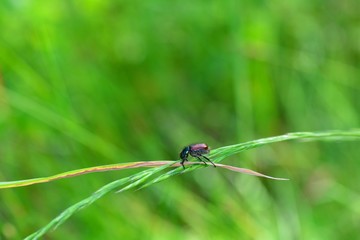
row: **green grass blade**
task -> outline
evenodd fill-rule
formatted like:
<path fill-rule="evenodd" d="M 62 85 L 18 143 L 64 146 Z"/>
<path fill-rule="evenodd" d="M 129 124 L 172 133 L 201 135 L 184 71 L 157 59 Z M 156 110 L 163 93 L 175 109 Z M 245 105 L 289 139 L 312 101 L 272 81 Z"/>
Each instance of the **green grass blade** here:
<path fill-rule="evenodd" d="M 167 161 L 149 161 L 137 162 L 123 163 L 97 166 L 69 171 L 54 175 L 46 177 L 37 178 L 22 180 L 12 181 L 0 182 L 0 189 L 6 188 L 10 188 L 26 186 L 36 184 L 44 183 L 48 182 L 77 176 L 96 172 L 100 172 L 118 170 L 133 168 L 144 167 L 149 167 L 162 166 L 169 163 L 176 163 L 172 161 Z"/>
<path fill-rule="evenodd" d="M 310 140 L 351 140 L 360 138 L 360 130 L 352 130 L 350 131 L 338 131 L 316 132 L 300 132 L 290 133 L 273 137 L 265 138 L 238 144 L 223 147 L 212 150 L 211 154 L 209 156 L 213 162 L 220 162 L 225 158 L 243 151 L 263 146 L 269 144 L 277 142 L 299 139 Z M 183 170 L 182 168 L 177 168 L 163 174 L 147 183 L 143 186 L 141 188 L 147 187 L 151 185 L 165 180 L 171 177 L 179 174 L 193 171 L 199 168 L 206 167 L 202 164 L 194 165 Z"/>
<path fill-rule="evenodd" d="M 238 144 L 223 147 L 215 149 L 211 152 L 210 156 L 214 162 L 219 162 L 223 159 L 227 157 L 241 152 L 246 150 L 255 148 L 272 143 L 280 142 L 284 141 L 300 139 L 309 140 L 350 140 L 360 138 L 360 130 L 353 130 L 349 131 L 337 131 L 315 132 L 298 132 L 290 133 L 273 137 L 264 138 L 256 140 Z"/>
<path fill-rule="evenodd" d="M 167 168 L 173 164 L 173 162 L 169 163 L 164 165 L 160 167 L 145 170 L 141 172 L 128 177 L 117 180 L 110 183 L 101 188 L 97 191 L 87 198 L 73 205 L 64 211 L 51 221 L 45 226 L 36 232 L 32 234 L 24 239 L 29 240 L 38 239 L 50 230 L 54 229 L 63 223 L 75 213 L 83 208 L 88 206 L 100 198 L 108 193 L 117 189 L 128 182 L 128 185 L 117 192 L 122 192 L 128 190 L 137 186 L 141 184 L 152 175 L 157 173 Z"/>

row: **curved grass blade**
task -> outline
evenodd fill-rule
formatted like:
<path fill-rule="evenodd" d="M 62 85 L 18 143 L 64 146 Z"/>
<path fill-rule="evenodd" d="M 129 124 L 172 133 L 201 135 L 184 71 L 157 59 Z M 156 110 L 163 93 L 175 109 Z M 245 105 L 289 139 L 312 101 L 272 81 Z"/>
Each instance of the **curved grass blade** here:
<path fill-rule="evenodd" d="M 45 226 L 39 230 L 25 238 L 27 240 L 39 239 L 41 237 L 51 229 L 55 229 L 69 218 L 78 211 L 88 206 L 106 194 L 117 189 L 123 185 L 127 183 L 129 184 L 117 192 L 122 192 L 128 190 L 137 186 L 141 184 L 152 175 L 157 173 L 172 165 L 174 163 L 171 161 L 169 161 L 168 164 L 164 164 L 163 166 L 152 169 L 148 169 L 134 175 L 114 181 L 106 185 L 95 192 L 90 196 L 75 204 L 68 208 L 51 221 Z"/>
<path fill-rule="evenodd" d="M 301 139 L 309 141 L 318 140 L 356 140 L 360 138 L 360 130 L 352 130 L 348 131 L 337 131 L 315 132 L 299 132 L 289 133 L 273 137 L 264 138 L 243 143 L 231 145 L 223 147 L 218 148 L 213 150 L 210 155 L 211 158 L 218 158 L 214 160 L 218 162 L 227 157 L 241 152 L 246 150 L 255 148 L 272 143 L 291 140 Z"/>
<path fill-rule="evenodd" d="M 173 164 L 174 167 L 180 167 L 169 171 L 154 179 L 142 186 L 138 189 L 137 190 L 147 187 L 151 185 L 165 180 L 172 176 L 191 171 L 195 170 L 195 169 L 208 166 L 209 165 L 206 165 L 201 162 L 186 162 L 185 165 L 194 165 L 194 166 L 186 168 L 184 171 L 182 167 L 180 168 L 181 165 L 178 163 Z M 215 166 L 237 172 L 245 174 L 250 175 L 276 180 L 290 180 L 286 178 L 279 178 L 266 175 L 249 169 L 236 167 L 234 166 L 222 164 L 215 163 Z"/>
<path fill-rule="evenodd" d="M 138 162 L 124 163 L 98 166 L 86 168 L 69 171 L 47 177 L 36 178 L 23 180 L 0 182 L 0 189 L 7 188 L 12 188 L 25 186 L 42 183 L 49 182 L 65 178 L 68 178 L 90 173 L 99 172 L 119 170 L 126 169 L 142 167 L 155 167 L 170 163 L 171 162 L 176 163 L 173 161 L 167 161 L 146 161 Z"/>
<path fill-rule="evenodd" d="M 218 167 L 224 168 L 229 170 L 245 174 L 261 177 L 267 178 L 275 180 L 290 180 L 286 178 L 278 178 L 262 174 L 258 172 L 248 169 L 244 168 L 240 168 L 228 165 L 220 164 L 214 164 Z"/>

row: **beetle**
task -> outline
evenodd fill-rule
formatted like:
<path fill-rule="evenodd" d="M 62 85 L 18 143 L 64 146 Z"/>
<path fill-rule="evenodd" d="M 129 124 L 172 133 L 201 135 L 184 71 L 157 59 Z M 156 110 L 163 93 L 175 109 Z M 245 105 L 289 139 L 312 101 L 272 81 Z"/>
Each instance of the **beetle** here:
<path fill-rule="evenodd" d="M 208 154 L 210 151 L 210 149 L 207 144 L 203 143 L 199 143 L 195 144 L 192 144 L 185 147 L 183 149 L 180 153 L 180 157 L 182 161 L 180 163 L 183 167 L 185 170 L 184 162 L 189 160 L 188 159 L 189 153 L 192 157 L 196 157 L 199 160 L 203 162 L 207 165 L 207 164 L 201 157 L 205 158 L 208 162 L 209 161 L 215 168 L 216 166 L 210 159 L 203 155 L 204 154 Z"/>

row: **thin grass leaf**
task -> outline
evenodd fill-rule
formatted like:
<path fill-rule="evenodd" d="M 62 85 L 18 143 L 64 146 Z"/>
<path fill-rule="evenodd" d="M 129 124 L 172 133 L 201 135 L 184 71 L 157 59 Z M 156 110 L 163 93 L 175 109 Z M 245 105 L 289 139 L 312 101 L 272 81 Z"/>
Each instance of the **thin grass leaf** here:
<path fill-rule="evenodd" d="M 291 140 L 300 139 L 309 141 L 312 140 L 357 140 L 360 136 L 360 130 L 352 130 L 350 131 L 337 131 L 315 132 L 296 132 L 278 136 L 260 139 L 243 143 L 232 145 L 227 146 L 219 148 L 213 150 L 209 156 L 213 159 L 214 162 L 218 162 L 227 157 L 241 152 L 246 150 L 255 148 L 272 143 Z"/>
<path fill-rule="evenodd" d="M 161 171 L 166 168 L 167 168 L 173 164 L 173 162 L 169 162 L 168 164 L 164 164 L 163 166 L 151 169 L 148 169 L 134 175 L 114 181 L 106 185 L 95 192 L 87 198 L 73 205 L 64 211 L 51 221 L 45 226 L 36 232 L 32 234 L 25 238 L 27 240 L 31 240 L 40 238 L 42 236 L 50 230 L 55 229 L 69 218 L 78 211 L 88 206 L 106 194 L 115 190 L 127 183 L 129 184 L 117 192 L 122 192 L 138 186 L 151 176 Z"/>
<path fill-rule="evenodd" d="M 52 229 L 55 229 L 69 218 L 78 211 L 87 206 L 88 206 L 98 199 L 105 195 L 107 193 L 118 188 L 122 185 L 131 180 L 132 179 L 136 179 L 136 176 L 142 176 L 143 171 L 142 173 L 138 173 L 135 177 L 135 175 L 114 181 L 104 186 L 87 198 L 84 199 L 68 208 L 51 221 L 45 226 L 34 233 L 26 237 L 25 239 L 28 240 L 38 239 L 46 233 Z"/>
<path fill-rule="evenodd" d="M 290 179 L 283 178 L 279 178 L 273 177 L 266 175 L 260 173 L 249 169 L 244 168 L 240 168 L 228 165 L 220 164 L 216 164 L 217 167 L 225 168 L 226 169 L 237 172 L 250 175 L 261 177 L 267 178 L 275 180 L 288 180 Z"/>
<path fill-rule="evenodd" d="M 107 165 L 98 166 L 80 169 L 69 171 L 62 173 L 46 177 L 29 179 L 23 180 L 12 181 L 0 182 L 0 189 L 7 188 L 12 188 L 26 186 L 43 183 L 49 182 L 66 178 L 69 178 L 81 175 L 98 172 L 110 171 L 128 169 L 132 168 L 147 167 L 153 167 L 162 166 L 171 162 L 176 163 L 173 161 L 168 161 L 165 160 L 161 161 L 147 161 L 137 162 L 123 163 Z"/>
<path fill-rule="evenodd" d="M 138 189 L 137 190 L 147 187 L 151 185 L 165 180 L 173 176 L 190 171 L 192 171 L 198 168 L 210 166 L 208 167 L 212 167 L 213 166 L 203 164 L 202 162 L 188 162 L 184 165 L 194 165 L 196 166 L 189 167 L 184 170 L 183 170 L 182 166 L 181 168 L 174 169 L 169 171 L 154 179 L 142 186 Z M 215 163 L 215 166 L 237 172 L 245 174 L 250 175 L 276 180 L 290 180 L 286 178 L 278 178 L 266 175 L 249 169 L 236 167 L 234 166 Z M 172 166 L 181 166 L 178 162 Z"/>

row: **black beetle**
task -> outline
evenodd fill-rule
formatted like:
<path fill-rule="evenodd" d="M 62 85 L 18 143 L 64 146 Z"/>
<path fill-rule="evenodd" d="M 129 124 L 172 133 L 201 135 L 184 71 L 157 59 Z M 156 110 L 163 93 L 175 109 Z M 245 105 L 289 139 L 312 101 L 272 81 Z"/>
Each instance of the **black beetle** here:
<path fill-rule="evenodd" d="M 180 157 L 182 160 L 180 164 L 182 165 L 185 170 L 184 163 L 184 162 L 189 160 L 187 159 L 189 155 L 189 153 L 192 157 L 196 157 L 199 160 L 207 164 L 201 157 L 205 158 L 208 162 L 209 161 L 215 168 L 216 166 L 210 159 L 205 156 L 202 155 L 204 154 L 208 154 L 210 151 L 210 149 L 207 144 L 203 143 L 199 143 L 197 144 L 192 144 L 188 146 L 185 147 L 180 153 Z"/>

